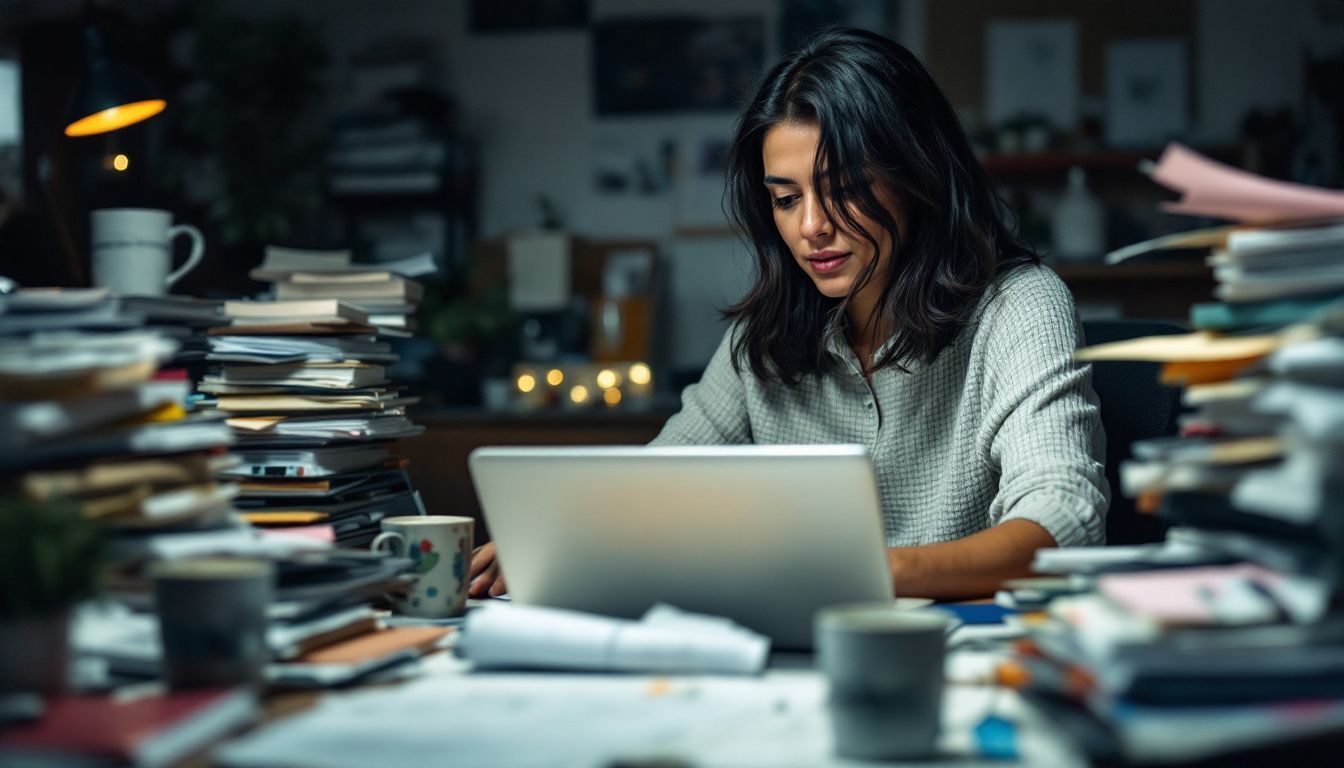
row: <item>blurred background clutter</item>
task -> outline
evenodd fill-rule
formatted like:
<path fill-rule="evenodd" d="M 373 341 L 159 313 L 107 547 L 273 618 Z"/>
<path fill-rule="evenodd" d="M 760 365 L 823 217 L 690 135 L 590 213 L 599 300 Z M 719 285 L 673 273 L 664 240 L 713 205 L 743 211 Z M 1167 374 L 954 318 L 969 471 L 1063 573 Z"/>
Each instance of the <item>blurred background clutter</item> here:
<path fill-rule="evenodd" d="M 1071 286 L 1085 320 L 1154 318 L 1183 323 L 1192 305 L 1213 298 L 1213 275 L 1200 252 L 1102 265 L 1106 251 L 1188 227 L 1158 205 L 1170 195 L 1138 169 L 1176 139 L 1214 159 L 1272 178 L 1338 187 L 1344 143 L 1344 4 L 1338 0 L 1182 0 L 1076 3 L 1059 0 L 787 0 L 603 2 L 490 3 L 246 0 L 205 4 L 170 0 L 3 0 L 0 17 L 0 274 L 23 286 L 91 286 L 99 280 L 91 212 L 125 208 L 161 210 L 204 234 L 204 258 L 170 286 L 172 294 L 215 301 L 245 297 L 332 298 L 373 314 L 371 326 L 396 330 L 383 342 L 386 370 L 415 401 L 410 413 L 427 431 L 406 442 L 411 474 L 433 506 L 477 514 L 462 459 L 482 443 L 641 442 L 655 435 L 684 385 L 696 379 L 725 328 L 717 312 L 740 296 L 751 279 L 750 262 L 721 209 L 723 164 L 735 111 L 762 66 L 811 31 L 831 23 L 869 28 L 900 40 L 924 59 L 954 104 L 1024 233 Z M 160 113 L 107 132 L 69 136 L 75 88 L 113 70 L 167 105 Z M 257 278 L 268 248 L 348 253 L 348 263 L 392 275 L 381 284 Z M 423 474 L 416 456 L 431 456 L 449 471 Z"/>
<path fill-rule="evenodd" d="M 90 212 L 121 208 L 161 209 L 204 233 L 205 258 L 170 288 L 177 295 L 217 300 L 264 295 L 328 297 L 375 304 L 380 323 L 401 312 L 387 370 L 413 394 L 425 434 L 408 442 L 410 469 L 432 506 L 476 512 L 463 457 L 481 443 L 642 442 L 656 434 L 682 386 L 696 379 L 725 329 L 717 311 L 739 297 L 751 279 L 749 258 L 721 212 L 723 162 L 736 108 L 760 68 L 810 31 L 830 23 L 865 27 L 900 40 L 924 59 L 954 104 L 1025 234 L 1072 287 L 1084 319 L 1145 318 L 1182 321 L 1193 304 L 1212 298 L 1213 276 L 1199 253 L 1102 266 L 1104 252 L 1184 227 L 1157 205 L 1166 195 L 1137 169 L 1173 138 L 1224 162 L 1275 178 L 1338 186 L 1344 127 L 1339 88 L 1344 61 L 1344 4 L 1336 0 L 1177 0 L 1166 2 L 803 0 L 525 3 L 505 13 L 492 2 L 382 4 L 357 0 L 196 3 L 159 0 L 3 1 L 0 23 L 0 273 L 24 286 L 89 286 L 95 279 Z M 425 259 L 426 270 L 358 296 L 253 279 L 268 247 L 347 252 L 355 265 Z M 101 59 L 137 74 L 168 107 L 148 119 L 102 134 L 66 136 L 71 94 L 92 70 L 94 30 Z M 421 474 L 415 455 L 431 456 L 449 471 Z"/>

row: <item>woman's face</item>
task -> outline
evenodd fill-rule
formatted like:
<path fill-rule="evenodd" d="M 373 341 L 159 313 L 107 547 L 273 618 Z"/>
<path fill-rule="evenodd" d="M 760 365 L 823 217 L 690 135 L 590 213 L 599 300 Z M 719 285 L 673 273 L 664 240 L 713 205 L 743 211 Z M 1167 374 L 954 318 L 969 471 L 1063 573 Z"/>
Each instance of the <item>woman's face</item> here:
<path fill-rule="evenodd" d="M 891 236 L 851 205 L 850 212 L 858 224 L 877 238 L 877 251 L 857 232 L 840 231 L 826 215 L 821 203 L 825 190 L 814 189 L 812 185 L 815 158 L 820 136 L 819 128 L 814 122 L 787 122 L 776 125 L 766 133 L 763 143 L 764 182 L 772 199 L 775 225 L 797 263 L 826 297 L 837 298 L 845 297 L 867 266 L 876 261 L 875 277 L 854 298 L 853 302 L 867 313 L 882 290 L 881 276 L 885 275 L 892 248 Z M 906 231 L 906 212 L 899 199 L 888 190 L 876 189 L 877 197 L 893 216 L 900 234 Z"/>

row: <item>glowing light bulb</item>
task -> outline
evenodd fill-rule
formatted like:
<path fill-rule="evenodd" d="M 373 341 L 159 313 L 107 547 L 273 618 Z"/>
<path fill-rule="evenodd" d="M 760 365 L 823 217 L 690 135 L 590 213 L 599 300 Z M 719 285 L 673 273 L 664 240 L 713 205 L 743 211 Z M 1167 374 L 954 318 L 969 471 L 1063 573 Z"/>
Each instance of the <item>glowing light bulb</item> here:
<path fill-rule="evenodd" d="M 551 369 L 546 376 L 546 380 L 549 385 L 554 387 L 560 385 L 564 380 L 564 373 L 559 369 Z"/>
<path fill-rule="evenodd" d="M 112 161 L 112 167 L 117 171 L 125 171 L 129 165 L 129 158 L 124 154 L 117 154 Z"/>
<path fill-rule="evenodd" d="M 573 403 L 578 404 L 586 403 L 589 398 L 589 390 L 584 385 L 575 385 L 570 391 L 570 398 Z"/>
<path fill-rule="evenodd" d="M 620 390 L 617 388 L 613 387 L 604 391 L 603 398 L 606 404 L 610 406 L 618 405 L 621 401 L 622 397 Z"/>
<path fill-rule="evenodd" d="M 520 392 L 528 393 L 534 390 L 536 386 L 536 378 L 530 374 L 522 374 L 517 379 L 517 387 Z"/>
<path fill-rule="evenodd" d="M 608 390 L 616 386 L 619 382 L 617 373 L 610 369 L 603 369 L 596 375 L 596 381 L 599 387 L 604 390 Z"/>
<path fill-rule="evenodd" d="M 638 385 L 647 385 L 651 380 L 651 370 L 645 363 L 635 363 L 630 366 L 628 375 L 631 382 Z"/>

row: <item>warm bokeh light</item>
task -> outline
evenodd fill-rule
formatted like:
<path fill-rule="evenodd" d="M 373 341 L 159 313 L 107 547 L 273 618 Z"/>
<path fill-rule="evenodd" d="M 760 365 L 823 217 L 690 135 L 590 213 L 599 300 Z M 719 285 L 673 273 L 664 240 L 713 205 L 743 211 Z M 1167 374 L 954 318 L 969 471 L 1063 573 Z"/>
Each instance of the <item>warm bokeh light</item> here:
<path fill-rule="evenodd" d="M 610 369 L 603 369 L 596 375 L 596 382 L 601 389 L 607 390 L 618 385 L 619 382 L 617 373 Z"/>
<path fill-rule="evenodd" d="M 127 156 L 123 154 L 117 154 L 112 161 L 112 167 L 117 171 L 125 171 L 129 165 L 129 160 Z"/>
<path fill-rule="evenodd" d="M 559 369 L 551 369 L 546 376 L 547 383 L 552 386 L 559 386 L 564 380 L 564 373 Z"/>
<path fill-rule="evenodd" d="M 639 385 L 647 385 L 651 380 L 651 370 L 645 363 L 635 363 L 630 366 L 629 371 L 629 380 L 633 383 Z"/>
<path fill-rule="evenodd" d="M 534 376 L 530 374 L 521 374 L 518 378 L 516 383 L 518 390 L 524 393 L 528 393 L 534 390 L 536 385 L 536 380 Z"/>
<path fill-rule="evenodd" d="M 606 404 L 612 406 L 618 405 L 621 401 L 622 397 L 620 390 L 614 387 L 604 391 L 603 398 Z"/>
<path fill-rule="evenodd" d="M 582 404 L 587 402 L 589 398 L 589 390 L 584 385 L 575 385 L 570 391 L 570 400 L 576 404 Z"/>
<path fill-rule="evenodd" d="M 74 137 L 94 135 L 111 131 L 142 121 L 159 113 L 167 106 L 164 100 L 147 100 L 110 108 L 82 118 L 68 125 L 64 130 L 65 136 Z"/>

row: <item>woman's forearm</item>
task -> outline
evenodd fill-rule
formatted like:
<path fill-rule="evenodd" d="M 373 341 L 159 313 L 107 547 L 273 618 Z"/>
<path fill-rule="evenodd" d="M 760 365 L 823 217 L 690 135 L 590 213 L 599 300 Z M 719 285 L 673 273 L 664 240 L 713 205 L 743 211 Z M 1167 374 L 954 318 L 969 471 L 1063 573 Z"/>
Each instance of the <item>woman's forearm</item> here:
<path fill-rule="evenodd" d="M 914 547 L 888 548 L 888 557 L 896 595 L 903 597 L 926 597 L 938 599 L 972 599 L 991 596 L 1004 580 L 1029 575 L 1032 558 L 1037 549 L 1056 546 L 1055 540 L 1044 528 L 1031 521 L 1016 519 L 958 540 Z"/>

